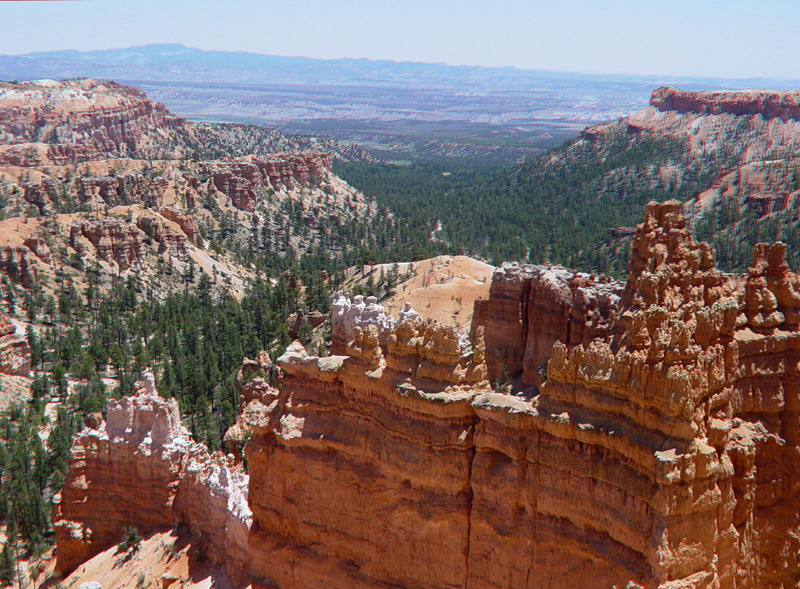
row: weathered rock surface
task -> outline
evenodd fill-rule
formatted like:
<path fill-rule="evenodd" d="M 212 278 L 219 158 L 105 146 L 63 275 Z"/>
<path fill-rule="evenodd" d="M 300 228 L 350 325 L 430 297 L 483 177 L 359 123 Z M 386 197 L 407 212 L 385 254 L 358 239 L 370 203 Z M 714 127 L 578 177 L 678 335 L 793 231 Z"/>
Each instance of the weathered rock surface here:
<path fill-rule="evenodd" d="M 135 526 L 141 534 L 180 523 L 188 524 L 197 537 L 202 537 L 204 550 L 210 557 L 227 564 L 231 578 L 242 583 L 247 565 L 246 543 L 250 524 L 250 513 L 247 503 L 248 477 L 233 466 L 230 460 L 220 455 L 211 456 L 203 445 L 195 443 L 181 423 L 177 402 L 158 397 L 151 376 L 141 384 L 138 395 L 109 402 L 107 420 L 96 429 L 85 429 L 74 437 L 70 458 L 69 473 L 61 493 L 55 500 L 54 518 L 57 541 L 57 569 L 63 573 L 69 571 L 92 556 L 120 541 L 125 527 Z"/>
<path fill-rule="evenodd" d="M 274 368 L 268 352 L 262 350 L 258 354 L 255 359 L 244 358 L 236 377 L 236 385 L 240 393 L 240 404 L 244 407 L 254 400 L 263 401 L 266 395 L 272 395 L 275 391 L 269 385 L 270 379 L 270 375 L 274 373 Z"/>
<path fill-rule="evenodd" d="M 30 287 L 35 283 L 36 271 L 35 265 L 30 258 L 32 253 L 29 247 L 5 245 L 0 247 L 0 271 L 9 276 L 13 281 L 21 283 L 24 287 Z"/>
<path fill-rule="evenodd" d="M 253 561 L 250 576 L 256 586 L 305 587 L 358 587 L 392 583 L 403 586 L 463 586 L 470 499 L 469 478 L 472 430 L 476 418 L 469 402 L 481 390 L 487 390 L 481 344 L 472 355 L 461 358 L 457 332 L 437 323 L 405 321 L 387 333 L 388 353 L 384 356 L 374 323 L 357 328 L 344 356 L 312 357 L 296 341 L 278 361 L 286 376 L 280 397 L 250 419 L 255 432 L 246 449 L 252 481 L 250 503 L 255 517 L 249 545 Z"/>
<path fill-rule="evenodd" d="M 76 80 L 63 82 L 45 81 L 16 84 L 4 83 L 0 84 L 0 143 L 4 144 L 0 150 L 0 162 L 10 165 L 29 165 L 37 161 L 62 165 L 117 155 L 125 155 L 133 152 L 144 137 L 156 130 L 173 128 L 182 124 L 183 120 L 170 114 L 162 104 L 149 100 L 143 91 L 106 81 Z"/>
<path fill-rule="evenodd" d="M 290 338 L 295 339 L 297 338 L 301 328 L 307 324 L 311 328 L 315 328 L 322 324 L 325 318 L 323 314 L 318 311 L 314 311 L 307 313 L 300 311 L 299 312 L 290 314 L 287 320 L 287 327 Z"/>
<path fill-rule="evenodd" d="M 344 355 L 317 359 L 294 343 L 279 362 L 286 375 L 280 395 L 248 417 L 254 432 L 246 450 L 251 467 L 251 578 L 255 587 L 612 587 L 632 582 L 665 589 L 711 587 L 742 588 L 795 586 L 800 578 L 797 557 L 800 455 L 797 445 L 800 281 L 786 268 L 783 245 L 761 246 L 747 278 L 723 275 L 714 268 L 713 249 L 694 240 L 681 217 L 679 202 L 652 205 L 634 240 L 629 281 L 624 285 L 551 269 L 501 268 L 494 293 L 505 297 L 485 304 L 486 309 L 508 306 L 518 369 L 526 370 L 525 356 L 540 350 L 525 344 L 526 318 L 543 316 L 544 336 L 554 342 L 545 380 L 532 400 L 492 392 L 484 379 L 491 344 L 477 325 L 473 357 L 459 360 L 458 336 L 429 323 L 403 322 L 387 331 L 384 346 L 376 323 L 357 327 Z M 607 303 L 578 303 L 587 315 L 572 317 L 580 288 L 597 289 Z M 587 331 L 573 339 L 560 326 L 574 320 Z M 523 304 L 538 287 L 543 291 L 523 313 Z"/>
<path fill-rule="evenodd" d="M 202 245 L 202 238 L 196 222 L 193 217 L 181 213 L 172 208 L 166 207 L 161 207 L 160 214 L 165 218 L 178 224 L 190 242 L 196 245 Z"/>
<path fill-rule="evenodd" d="M 786 120 L 800 118 L 800 91 L 780 91 L 758 90 L 734 91 L 715 91 L 697 92 L 685 91 L 670 87 L 661 87 L 652 92 L 650 105 L 662 111 L 676 111 L 680 113 L 751 115 L 761 115 L 764 119 L 781 118 Z"/>
<path fill-rule="evenodd" d="M 348 343 L 354 340 L 357 328 L 365 329 L 369 325 L 374 325 L 379 334 L 392 329 L 396 326 L 396 321 L 390 316 L 385 313 L 385 308 L 377 303 L 377 298 L 373 296 L 365 298 L 361 295 L 357 295 L 351 300 L 338 291 L 332 305 L 331 334 L 332 339 L 331 352 L 340 355 L 344 354 Z"/>
<path fill-rule="evenodd" d="M 140 262 L 142 245 L 139 232 L 131 223 L 115 220 L 104 220 L 87 219 L 74 222 L 70 229 L 70 238 L 71 246 L 77 250 L 81 249 L 82 244 L 79 238 L 86 238 L 96 249 L 100 257 L 105 260 L 117 262 L 121 267 L 126 268 L 137 266 Z"/>
<path fill-rule="evenodd" d="M 31 366 L 31 352 L 25 335 L 19 332 L 16 325 L 12 322 L 10 318 L 4 314 L 0 312 L 0 373 L 11 375 L 19 375 L 28 376 Z"/>
<path fill-rule="evenodd" d="M 277 154 L 266 157 L 253 157 L 216 162 L 207 169 L 213 186 L 220 192 L 230 197 L 235 207 L 252 213 L 259 198 L 256 191 L 262 189 L 270 189 L 276 192 L 287 189 L 292 190 L 296 184 L 307 186 L 311 183 L 319 184 L 326 180 L 331 166 L 330 154 L 318 152 L 308 152 L 300 154 Z"/>
<path fill-rule="evenodd" d="M 208 548 L 256 588 L 548 588 L 625 586 L 629 581 L 659 589 L 776 589 L 800 583 L 800 450 L 800 279 L 787 268 L 784 244 L 759 245 L 747 276 L 724 275 L 715 268 L 714 249 L 692 237 L 677 201 L 651 205 L 633 240 L 626 284 L 550 267 L 508 266 L 498 269 L 488 301 L 476 303 L 472 338 L 466 343 L 457 329 L 419 318 L 409 309 L 399 322 L 387 317 L 376 301 L 336 297 L 332 323 L 342 354 L 313 357 L 296 341 L 277 362 L 284 378 L 280 391 L 268 386 L 269 357 L 245 361 L 239 379 L 246 407 L 237 424 L 250 470 L 247 495 L 253 520 L 240 499 L 245 479 L 226 458 L 211 458 L 192 443 L 174 419 L 178 408 L 147 391 L 110 407 L 108 423 L 76 436 L 69 477 L 56 511 L 60 566 L 70 567 L 104 543 L 116 542 L 124 525 L 159 526 L 183 520 L 208 539 Z M 491 390 L 491 369 L 511 361 L 522 379 L 538 385 L 530 399 Z M 535 380 L 546 360 L 546 380 Z"/>
<path fill-rule="evenodd" d="M 280 377 L 279 370 L 274 366 L 267 352 L 262 350 L 253 360 L 245 357 L 236 377 L 236 386 L 240 393 L 239 405 L 243 408 L 234 424 L 225 433 L 223 440 L 226 450 L 232 454 L 237 459 L 241 459 L 244 445 L 247 439 L 252 435 L 251 416 L 253 412 L 259 412 L 263 406 L 269 406 L 279 395 L 279 391 L 269 384 L 273 381 L 279 381 Z"/>
<path fill-rule="evenodd" d="M 158 249 L 159 253 L 168 252 L 172 256 L 185 260 L 188 256 L 187 237 L 185 234 L 173 229 L 160 217 L 153 215 L 140 215 L 136 220 L 136 226 L 152 239 L 159 244 Z"/>
<path fill-rule="evenodd" d="M 612 279 L 569 270 L 556 266 L 526 265 L 506 263 L 495 271 L 492 281 L 489 298 L 476 300 L 472 326 L 473 334 L 477 326 L 484 325 L 487 349 L 487 363 L 490 380 L 507 380 L 521 374 L 524 384 L 538 384 L 545 364 L 550 357 L 553 345 L 557 341 L 573 346 L 607 336 L 616 321 L 623 283 Z"/>

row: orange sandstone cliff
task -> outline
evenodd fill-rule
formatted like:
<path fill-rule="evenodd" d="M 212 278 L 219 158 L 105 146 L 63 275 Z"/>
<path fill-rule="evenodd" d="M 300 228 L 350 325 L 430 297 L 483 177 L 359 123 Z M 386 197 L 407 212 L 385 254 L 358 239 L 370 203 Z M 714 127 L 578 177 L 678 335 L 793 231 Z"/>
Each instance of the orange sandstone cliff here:
<path fill-rule="evenodd" d="M 133 526 L 142 534 L 186 523 L 194 536 L 202 539 L 202 550 L 213 559 L 227 564 L 228 572 L 234 581 L 243 581 L 247 566 L 246 545 L 250 523 L 250 512 L 247 506 L 247 477 L 224 456 L 210 456 L 205 446 L 194 442 L 181 422 L 177 402 L 159 397 L 153 385 L 152 375 L 147 375 L 136 396 L 109 402 L 107 420 L 96 429 L 87 428 L 74 436 L 67 479 L 55 503 L 54 524 L 57 540 L 57 569 L 64 574 L 98 553 L 121 541 L 125 528 Z"/>
<path fill-rule="evenodd" d="M 385 316 L 375 301 L 336 299 L 333 330 L 340 355 L 318 358 L 294 343 L 278 361 L 284 380 L 279 392 L 258 381 L 239 425 L 251 433 L 244 452 L 249 465 L 247 502 L 253 518 L 242 549 L 242 526 L 235 536 L 237 578 L 257 588 L 547 588 L 624 586 L 629 580 L 651 588 L 773 588 L 795 586 L 800 581 L 799 542 L 800 459 L 798 455 L 800 335 L 800 280 L 787 268 L 783 244 L 759 246 L 747 276 L 724 275 L 715 268 L 713 248 L 693 240 L 676 202 L 649 205 L 645 222 L 637 228 L 627 284 L 541 266 L 498 269 L 489 300 L 477 304 L 471 338 L 407 310 L 398 322 Z M 60 508 L 59 562 L 102 535 L 125 519 L 152 516 L 154 522 L 197 519 L 215 526 L 232 520 L 207 514 L 200 483 L 194 501 L 181 503 L 182 487 L 192 478 L 170 450 L 145 459 L 143 442 L 113 442 L 129 435 L 108 434 L 112 411 L 105 432 L 88 430 L 77 437 Z M 516 395 L 497 393 L 489 384 L 490 372 L 513 358 L 512 376 L 533 384 Z M 135 462 L 144 485 L 156 488 L 154 504 L 114 482 L 118 468 L 129 488 Z M 112 464 L 103 453 L 124 445 L 123 459 Z M 514 329 L 499 331 L 497 321 Z"/>

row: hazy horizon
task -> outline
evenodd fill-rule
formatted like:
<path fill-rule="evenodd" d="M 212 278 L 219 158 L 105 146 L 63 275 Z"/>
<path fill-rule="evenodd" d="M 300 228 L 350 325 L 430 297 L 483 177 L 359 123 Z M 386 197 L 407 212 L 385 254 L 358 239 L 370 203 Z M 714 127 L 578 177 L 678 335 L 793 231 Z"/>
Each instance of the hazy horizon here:
<path fill-rule="evenodd" d="M 174 43 L 205 50 L 330 59 L 344 58 L 498 67 L 610 76 L 624 75 L 745 79 L 752 78 L 800 79 L 800 64 L 784 58 L 791 55 L 794 23 L 800 22 L 800 3 L 784 0 L 761 2 L 707 0 L 703 3 L 675 0 L 667 7 L 631 0 L 611 0 L 601 3 L 584 0 L 565 0 L 561 3 L 475 0 L 426 2 L 415 0 L 389 5 L 352 0 L 333 2 L 302 0 L 289 4 L 246 0 L 223 5 L 202 0 L 144 0 L 134 3 L 115 0 L 87 0 L 74 2 L 0 1 L 0 18 L 10 25 L 0 40 L 0 53 L 11 55 L 66 50 L 89 51 Z"/>
<path fill-rule="evenodd" d="M 92 49 L 80 50 L 73 47 L 67 47 L 51 50 L 34 51 L 14 54 L 0 53 L 0 55 L 10 57 L 20 57 L 73 52 L 77 52 L 81 54 L 122 50 L 132 50 L 163 46 L 180 46 L 190 50 L 236 54 L 241 53 L 271 57 L 276 57 L 294 59 L 307 59 L 323 61 L 355 60 L 373 62 L 386 62 L 403 64 L 439 65 L 449 67 L 462 67 L 492 69 L 509 69 L 523 71 L 605 78 L 623 78 L 630 77 L 672 79 L 723 80 L 742 81 L 752 80 L 799 81 L 800 77 L 776 77 L 766 76 L 732 77 L 696 75 L 644 74 L 635 74 L 616 72 L 597 73 L 582 71 L 559 70 L 543 68 L 528 68 L 511 65 L 497 66 L 488 66 L 472 64 L 451 64 L 444 62 L 379 58 L 341 56 L 335 57 L 315 57 L 307 55 L 286 55 L 274 53 L 262 53 L 254 51 L 240 50 L 209 49 L 165 41 L 153 43 L 112 47 L 96 47 Z"/>

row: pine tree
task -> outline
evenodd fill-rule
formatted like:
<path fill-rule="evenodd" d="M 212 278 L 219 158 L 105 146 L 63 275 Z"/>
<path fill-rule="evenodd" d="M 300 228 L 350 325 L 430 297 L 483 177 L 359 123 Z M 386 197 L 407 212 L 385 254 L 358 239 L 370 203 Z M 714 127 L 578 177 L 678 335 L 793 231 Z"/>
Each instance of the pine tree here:
<path fill-rule="evenodd" d="M 3 545 L 2 551 L 0 551 L 0 582 L 4 586 L 8 586 L 13 584 L 15 580 L 17 572 L 16 569 L 17 565 L 11 545 L 11 541 L 9 538 Z"/>

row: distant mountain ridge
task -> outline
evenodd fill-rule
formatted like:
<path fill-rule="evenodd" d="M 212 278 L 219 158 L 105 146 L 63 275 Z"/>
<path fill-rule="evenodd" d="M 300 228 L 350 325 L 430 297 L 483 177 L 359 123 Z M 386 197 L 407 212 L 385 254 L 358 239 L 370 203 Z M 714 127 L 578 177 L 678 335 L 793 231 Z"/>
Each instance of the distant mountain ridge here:
<path fill-rule="evenodd" d="M 382 159 L 412 161 L 455 161 L 472 164 L 519 162 L 574 135 L 585 126 L 618 119 L 645 108 L 654 86 L 677 85 L 686 90 L 729 90 L 761 86 L 777 89 L 800 87 L 800 81 L 755 79 L 733 80 L 682 77 L 614 75 L 605 76 L 533 70 L 360 59 L 322 59 L 268 55 L 238 51 L 207 51 L 178 44 L 161 44 L 90 51 L 63 50 L 0 57 L 0 80 L 26 80 L 87 78 L 113 80 L 143 89 L 178 115 L 191 120 L 222 121 L 274 126 L 294 134 L 328 135 L 345 143 L 362 145 Z"/>
<path fill-rule="evenodd" d="M 665 76 L 603 75 L 520 69 L 513 67 L 454 66 L 438 63 L 347 58 L 329 59 L 272 55 L 241 51 L 209 51 L 178 44 L 150 44 L 141 46 L 88 51 L 67 50 L 40 52 L 18 55 L 0 55 L 0 77 L 12 76 L 25 79 L 55 71 L 63 72 L 63 76 L 104 77 L 118 79 L 208 81 L 207 73 L 213 69 L 217 81 L 258 83 L 374 85 L 403 83 L 465 86 L 504 89 L 530 90 L 533 83 L 537 89 L 552 85 L 563 86 L 564 80 L 591 82 L 616 82 L 651 87 L 664 83 L 679 84 L 683 87 L 708 86 L 723 88 L 740 88 L 763 86 L 786 88 L 798 85 L 798 81 L 761 78 L 736 80 L 728 79 Z"/>

